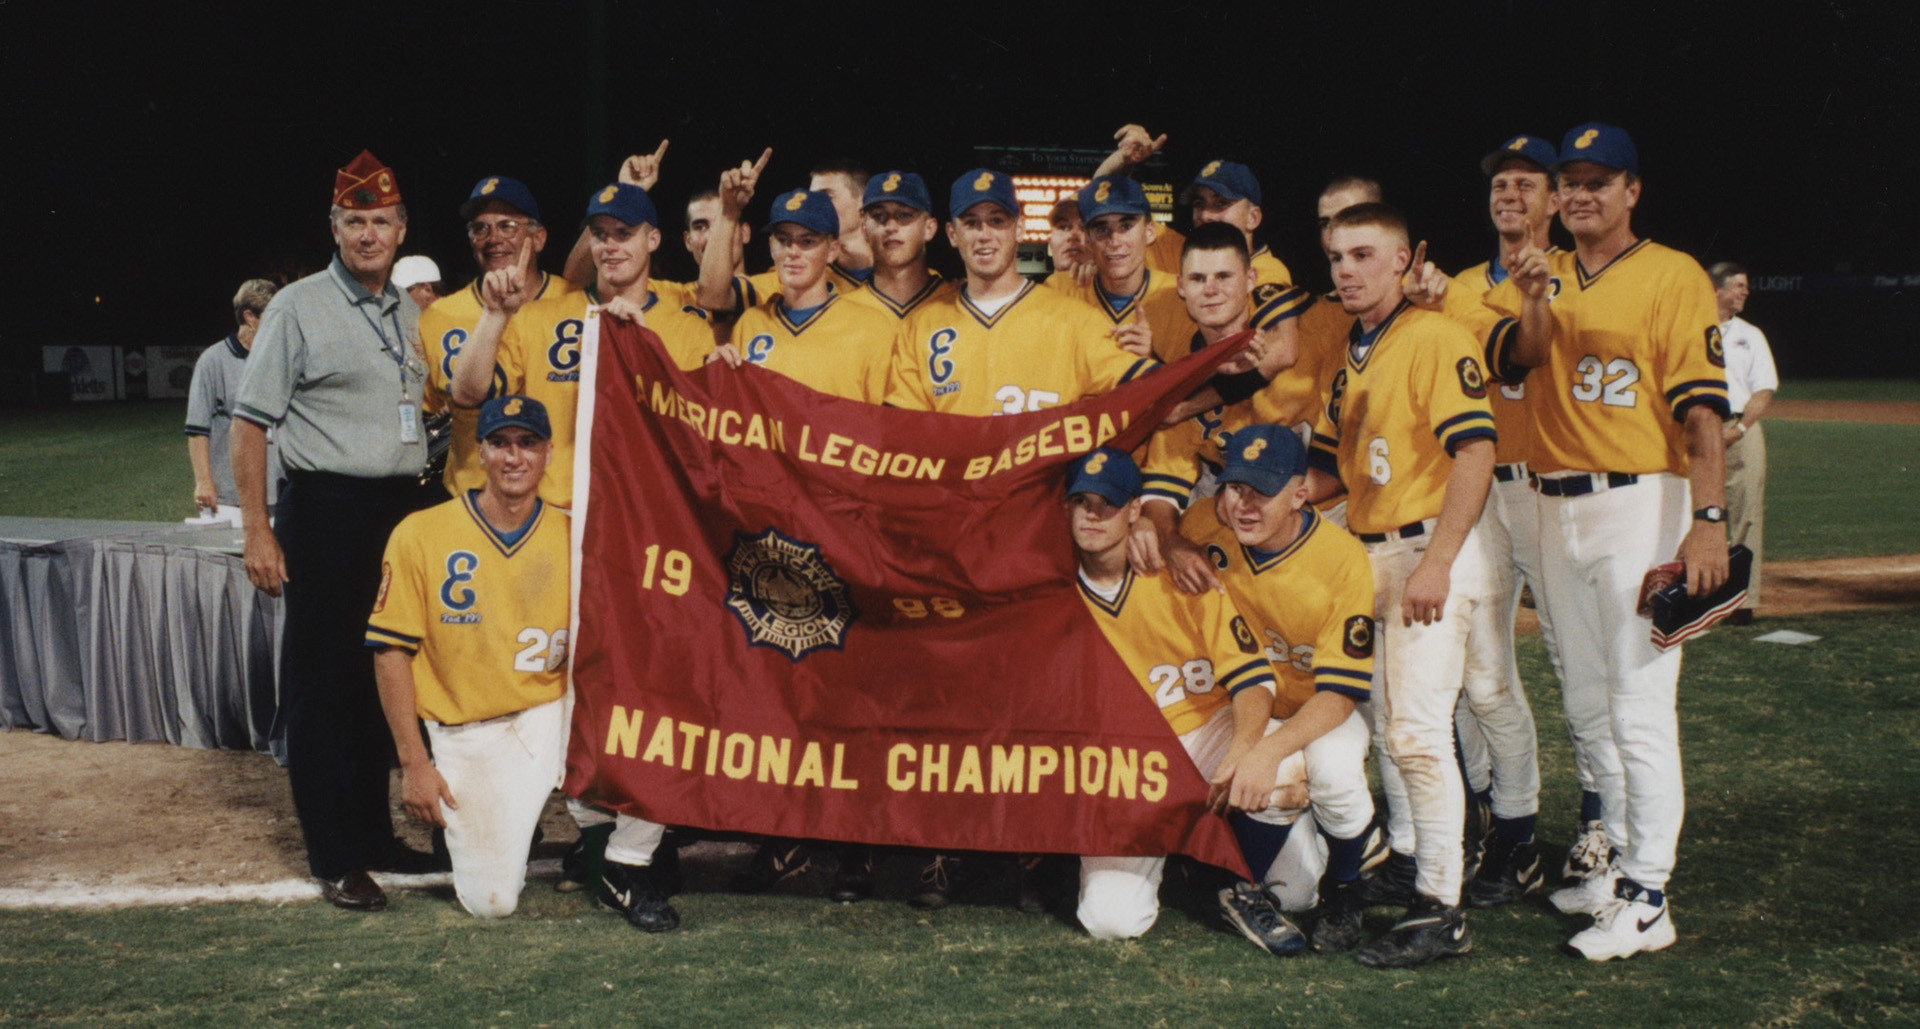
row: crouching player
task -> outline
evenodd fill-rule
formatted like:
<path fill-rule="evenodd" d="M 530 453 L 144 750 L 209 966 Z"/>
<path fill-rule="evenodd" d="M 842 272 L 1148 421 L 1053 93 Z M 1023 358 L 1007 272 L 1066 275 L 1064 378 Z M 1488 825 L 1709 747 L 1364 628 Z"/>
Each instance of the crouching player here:
<path fill-rule="evenodd" d="M 1263 640 L 1276 677 L 1272 730 L 1249 749 L 1224 761 L 1210 775 L 1235 809 L 1258 804 L 1277 767 L 1303 758 L 1312 820 L 1326 846 L 1326 863 L 1318 878 L 1319 915 L 1310 941 L 1317 952 L 1343 952 L 1358 943 L 1364 906 L 1357 883 L 1368 854 L 1374 810 L 1365 770 L 1370 733 L 1356 705 L 1370 698 L 1374 657 L 1374 590 L 1366 555 L 1359 541 L 1306 506 L 1307 449 L 1293 432 L 1281 425 L 1257 424 L 1232 432 L 1222 446 L 1221 492 L 1190 507 L 1181 529 L 1203 548 L 1229 598 Z M 1276 875 L 1269 872 L 1265 890 L 1245 883 L 1221 893 L 1222 913 L 1252 940 L 1274 950 L 1254 929 L 1280 922 L 1273 908 Z M 1269 834 L 1257 844 L 1267 856 L 1304 849 L 1286 846 L 1289 826 L 1238 821 L 1243 849 L 1253 849 L 1252 835 Z M 1309 866 L 1307 858 L 1284 860 L 1284 879 Z M 1250 866 L 1260 875 L 1270 864 L 1250 854 Z"/>
<path fill-rule="evenodd" d="M 379 592 L 366 629 L 366 645 L 377 648 L 375 667 L 380 697 L 402 767 L 405 810 L 416 819 L 444 828 L 458 899 L 474 915 L 497 919 L 515 911 L 526 872 L 527 855 L 542 809 L 563 773 L 566 733 L 563 711 L 569 616 L 569 519 L 566 511 L 545 505 L 537 493 L 551 453 L 551 429 L 544 405 L 520 395 L 487 401 L 476 424 L 486 485 L 404 519 L 386 543 Z M 422 718 L 434 750 L 430 759 L 419 732 Z"/>
<path fill-rule="evenodd" d="M 1203 775 L 1249 751 L 1267 729 L 1273 697 L 1273 673 L 1253 632 L 1221 594 L 1210 592 L 1192 596 L 1180 593 L 1166 576 L 1139 576 L 1128 566 L 1127 542 L 1140 511 L 1141 473 L 1127 453 L 1102 447 L 1073 464 L 1067 487 L 1069 525 L 1079 562 L 1079 584 L 1084 602 L 1118 654 L 1137 676 Z M 1145 933 L 1155 923 L 1164 857 L 1082 857 L 1077 917 L 1094 937 L 1128 939 Z M 1305 801 L 1305 764 L 1298 760 L 1271 770 L 1264 789 L 1247 789 L 1253 818 L 1282 826 L 1296 818 Z M 1306 939 L 1293 929 L 1286 945 L 1295 951 L 1305 948 Z M 1268 852 L 1260 871 L 1276 856 Z"/>

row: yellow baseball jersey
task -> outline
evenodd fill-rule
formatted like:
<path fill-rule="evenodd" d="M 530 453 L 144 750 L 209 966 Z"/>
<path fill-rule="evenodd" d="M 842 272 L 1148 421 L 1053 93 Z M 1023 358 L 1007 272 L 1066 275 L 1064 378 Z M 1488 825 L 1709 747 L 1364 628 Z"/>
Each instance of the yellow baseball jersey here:
<path fill-rule="evenodd" d="M 733 281 L 735 293 L 735 313 L 758 306 L 780 291 L 780 285 L 777 273 L 774 269 L 759 273 L 734 277 Z"/>
<path fill-rule="evenodd" d="M 1282 286 L 1293 286 L 1293 280 L 1289 268 L 1263 243 L 1253 251 L 1251 258 L 1251 266 L 1256 276 L 1256 285 L 1272 284 Z"/>
<path fill-rule="evenodd" d="M 872 268 L 852 269 L 845 268 L 835 261 L 828 266 L 828 278 L 834 289 L 844 294 L 852 294 L 864 288 L 872 276 Z"/>
<path fill-rule="evenodd" d="M 676 307 L 699 307 L 697 296 L 697 285 L 693 283 L 683 283 L 649 277 L 650 290 L 657 295 L 660 303 Z"/>
<path fill-rule="evenodd" d="M 1051 272 L 1043 282 L 1044 286 L 1059 291 L 1071 294 L 1079 288 L 1073 272 L 1063 270 Z"/>
<path fill-rule="evenodd" d="M 1723 416 L 1728 414 L 1723 351 L 1711 281 L 1692 256 L 1642 239 L 1599 270 L 1588 272 L 1571 251 L 1549 256 L 1555 331 L 1547 362 L 1529 378 L 1536 433 L 1528 458 L 1532 470 L 1544 474 L 1562 471 L 1688 474 L 1684 421 L 1689 408 L 1701 404 Z M 1519 291 L 1509 280 L 1487 294 L 1487 305 L 1513 316 L 1519 313 Z"/>
<path fill-rule="evenodd" d="M 1176 735 L 1199 728 L 1243 689 L 1260 688 L 1274 692 L 1274 674 L 1257 636 L 1224 596 L 1210 590 L 1194 597 L 1181 593 L 1166 575 L 1140 577 L 1129 566 L 1113 600 L 1100 595 L 1083 576 L 1078 580 L 1082 597 L 1094 619 L 1139 685 L 1153 700 Z"/>
<path fill-rule="evenodd" d="M 429 412 L 451 412 L 448 460 L 442 481 L 455 497 L 465 490 L 484 486 L 485 472 L 480 465 L 475 434 L 479 409 L 454 406 L 449 389 L 460 350 L 469 339 L 483 312 L 479 278 L 468 287 L 437 300 L 420 313 L 421 337 L 429 374 L 423 393 L 423 404 Z M 540 289 L 528 305 L 543 299 L 580 295 L 566 279 L 542 273 Z M 508 392 L 504 371 L 497 360 L 489 396 Z M 508 323 L 509 331 L 527 309 L 525 305 Z"/>
<path fill-rule="evenodd" d="M 1297 320 L 1299 345 L 1296 363 L 1279 374 L 1251 398 L 1236 404 L 1217 407 L 1153 435 L 1142 470 L 1145 494 L 1164 497 L 1184 506 L 1205 465 L 1216 470 L 1224 464 L 1219 450 L 1228 435 L 1249 424 L 1278 424 L 1291 427 L 1304 441 L 1309 440 L 1314 420 L 1324 402 L 1322 391 L 1333 365 L 1340 360 L 1349 319 L 1335 302 L 1319 300 L 1300 288 L 1261 283 L 1255 290 L 1255 324 L 1265 326 L 1289 319 Z M 1204 342 L 1196 333 L 1190 349 L 1197 349 Z"/>
<path fill-rule="evenodd" d="M 1348 489 L 1348 525 L 1356 533 L 1381 533 L 1440 514 L 1453 454 L 1459 446 L 1476 438 L 1498 439 L 1486 398 L 1488 385 L 1472 336 L 1445 315 L 1403 303 L 1371 332 L 1363 332 L 1356 318 L 1350 330 L 1344 362 L 1333 372 L 1327 399 L 1316 418 L 1309 458 L 1312 465 L 1339 477 Z"/>
<path fill-rule="evenodd" d="M 529 302 L 509 325 L 501 343 L 499 361 L 507 391 L 538 399 L 547 409 L 552 429 L 553 452 L 539 494 L 551 504 L 570 507 L 581 357 L 580 343 L 588 307 L 601 303 L 596 289 Z M 652 291 L 643 310 L 646 327 L 660 336 L 671 360 L 684 371 L 699 368 L 715 345 L 707 314 L 696 306 L 671 307 Z"/>
<path fill-rule="evenodd" d="M 1143 271 L 1142 285 L 1136 293 L 1124 296 L 1108 292 L 1096 277 L 1083 286 L 1076 284 L 1065 293 L 1091 306 L 1105 317 L 1110 327 L 1128 324 L 1146 324 L 1151 331 L 1153 355 L 1161 362 L 1170 362 L 1191 353 L 1190 341 L 1198 329 L 1187 313 L 1184 301 L 1177 292 L 1177 274 L 1157 273 L 1150 267 Z"/>
<path fill-rule="evenodd" d="M 1326 345 L 1329 334 L 1317 331 L 1309 338 L 1307 313 L 1326 306 L 1304 290 L 1261 283 L 1254 291 L 1256 324 L 1264 326 L 1291 319 L 1301 322 L 1300 346 L 1295 364 L 1279 373 L 1253 397 L 1239 403 L 1217 407 L 1153 434 L 1142 467 L 1144 493 L 1186 504 L 1204 466 L 1218 470 L 1224 463 L 1219 451 L 1228 435 L 1249 424 L 1278 424 L 1292 427 L 1306 441 L 1321 402 L 1320 388 L 1326 380 L 1326 366 L 1339 358 L 1338 346 Z M 1204 347 L 1204 338 L 1196 332 L 1190 342 L 1188 353 Z M 1323 315 L 1311 318 L 1313 326 L 1328 321 Z"/>
<path fill-rule="evenodd" d="M 1156 221 L 1156 238 L 1149 246 L 1146 259 L 1146 267 L 1171 279 L 1178 278 L 1182 248 L 1185 240 L 1185 236 L 1167 224 Z"/>
<path fill-rule="evenodd" d="M 945 279 L 936 271 L 929 270 L 929 281 L 920 291 L 904 301 L 897 301 L 883 292 L 870 281 L 864 288 L 849 294 L 848 298 L 874 307 L 892 316 L 897 321 L 903 321 L 922 305 L 937 299 L 949 299 L 957 293 L 958 283 Z"/>
<path fill-rule="evenodd" d="M 1323 519 L 1310 508 L 1303 509 L 1301 530 L 1294 540 L 1276 554 L 1245 548 L 1215 516 L 1213 497 L 1194 504 L 1182 520 L 1182 531 L 1203 546 L 1234 606 L 1262 638 L 1277 679 L 1274 718 L 1290 718 L 1317 691 L 1332 691 L 1360 703 L 1370 699 L 1374 662 L 1374 591 L 1371 567 L 1363 547 L 1352 535 Z"/>
<path fill-rule="evenodd" d="M 1028 282 L 991 315 L 972 301 L 963 286 L 950 297 L 924 303 L 900 324 L 894 347 L 886 403 L 905 409 L 976 415 L 1025 412 L 1066 404 L 1107 391 L 1159 366 L 1155 361 L 1122 351 L 1109 337 L 1110 322 L 1087 304 Z"/>
<path fill-rule="evenodd" d="M 1525 379 L 1530 369 L 1505 367 L 1500 351 L 1508 327 L 1515 322 L 1486 306 L 1483 298 L 1507 278 L 1505 270 L 1490 261 L 1465 269 L 1452 278 L 1442 309 L 1483 343 L 1483 359 L 1486 370 L 1495 381 L 1488 398 L 1498 433 L 1496 463 L 1510 464 L 1528 461 L 1534 435 L 1533 415 L 1527 404 Z M 1549 256 L 1558 252 L 1558 247 L 1549 249 Z"/>
<path fill-rule="evenodd" d="M 732 327 L 732 343 L 746 361 L 785 376 L 816 390 L 849 399 L 878 404 L 884 401 L 898 321 L 872 306 L 854 301 L 842 294 L 830 293 L 827 302 L 813 311 L 804 322 L 797 322 L 786 308 L 779 293 L 741 315 Z"/>
<path fill-rule="evenodd" d="M 561 697 L 565 687 L 569 615 L 569 513 L 538 501 L 526 525 L 506 534 L 487 523 L 478 506 L 478 490 L 406 517 L 390 535 L 383 559 L 381 585 L 364 635 L 368 647 L 397 647 L 411 653 L 418 716 L 445 724 L 463 724 L 517 712 Z"/>
<path fill-rule="evenodd" d="M 1185 236 L 1167 224 L 1157 224 L 1157 235 L 1148 252 L 1147 267 L 1176 279 L 1180 270 L 1181 253 L 1185 242 Z M 1289 268 L 1262 243 L 1251 252 L 1251 266 L 1256 275 L 1256 284 L 1293 285 L 1293 280 Z M 1074 285 L 1069 277 L 1063 287 Z M 1051 277 L 1047 284 L 1054 285 Z"/>

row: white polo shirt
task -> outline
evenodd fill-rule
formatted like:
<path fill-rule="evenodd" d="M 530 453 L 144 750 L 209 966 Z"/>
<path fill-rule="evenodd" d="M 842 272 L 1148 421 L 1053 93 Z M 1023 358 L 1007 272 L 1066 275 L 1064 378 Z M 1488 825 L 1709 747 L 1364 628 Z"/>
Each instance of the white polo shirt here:
<path fill-rule="evenodd" d="M 1764 333 L 1752 324 L 1736 316 L 1721 325 L 1729 408 L 1734 414 L 1743 413 L 1753 393 L 1778 389 L 1779 382 L 1774 360 Z"/>

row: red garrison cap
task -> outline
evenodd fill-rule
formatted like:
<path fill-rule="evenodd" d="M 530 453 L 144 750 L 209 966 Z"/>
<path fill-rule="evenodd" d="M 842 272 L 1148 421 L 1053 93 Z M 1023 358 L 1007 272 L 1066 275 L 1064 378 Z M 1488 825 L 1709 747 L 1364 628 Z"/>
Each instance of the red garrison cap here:
<path fill-rule="evenodd" d="M 345 209 L 368 210 L 390 207 L 400 203 L 402 199 L 392 172 L 368 151 L 363 150 L 351 163 L 336 173 L 333 203 Z"/>

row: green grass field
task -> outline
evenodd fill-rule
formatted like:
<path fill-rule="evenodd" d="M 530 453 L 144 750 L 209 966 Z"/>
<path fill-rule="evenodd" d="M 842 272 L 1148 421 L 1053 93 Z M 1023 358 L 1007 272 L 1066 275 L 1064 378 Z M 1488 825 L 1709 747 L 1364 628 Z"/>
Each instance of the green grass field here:
<path fill-rule="evenodd" d="M 1835 400 L 1920 402 L 1920 380 L 1908 379 L 1822 379 L 1818 380 L 1796 380 L 1784 383 L 1778 393 L 1779 399 L 1831 401 Z"/>
<path fill-rule="evenodd" d="M 515 918 L 479 925 L 441 893 L 398 894 L 388 914 L 355 917 L 314 902 L 280 907 L 242 904 L 87 913 L 0 912 L 0 1020 L 65 1025 L 863 1025 L 1756 1026 L 1911 1026 L 1920 1010 L 1920 901 L 1909 880 L 1920 831 L 1920 613 L 1833 615 L 1794 622 L 1823 640 L 1804 648 L 1750 643 L 1763 628 L 1721 629 L 1689 647 L 1681 701 L 1690 811 L 1671 897 L 1681 942 L 1668 952 L 1601 966 L 1563 956 L 1556 948 L 1583 920 L 1559 916 L 1537 896 L 1514 908 L 1471 915 L 1477 946 L 1472 956 L 1409 972 L 1374 972 L 1341 955 L 1272 960 L 1219 927 L 1208 898 L 1170 874 L 1167 912 L 1140 942 L 1096 944 L 1062 918 L 1020 916 L 1006 907 L 964 904 L 926 915 L 888 899 L 841 907 L 801 894 L 743 899 L 702 887 L 677 899 L 683 931 L 646 937 L 581 899 L 532 882 Z M 1536 638 L 1522 656 L 1541 725 L 1544 843 L 1567 844 L 1575 795 L 1555 696 Z M 1383 930 L 1389 913 L 1379 910 L 1368 927 Z"/>

